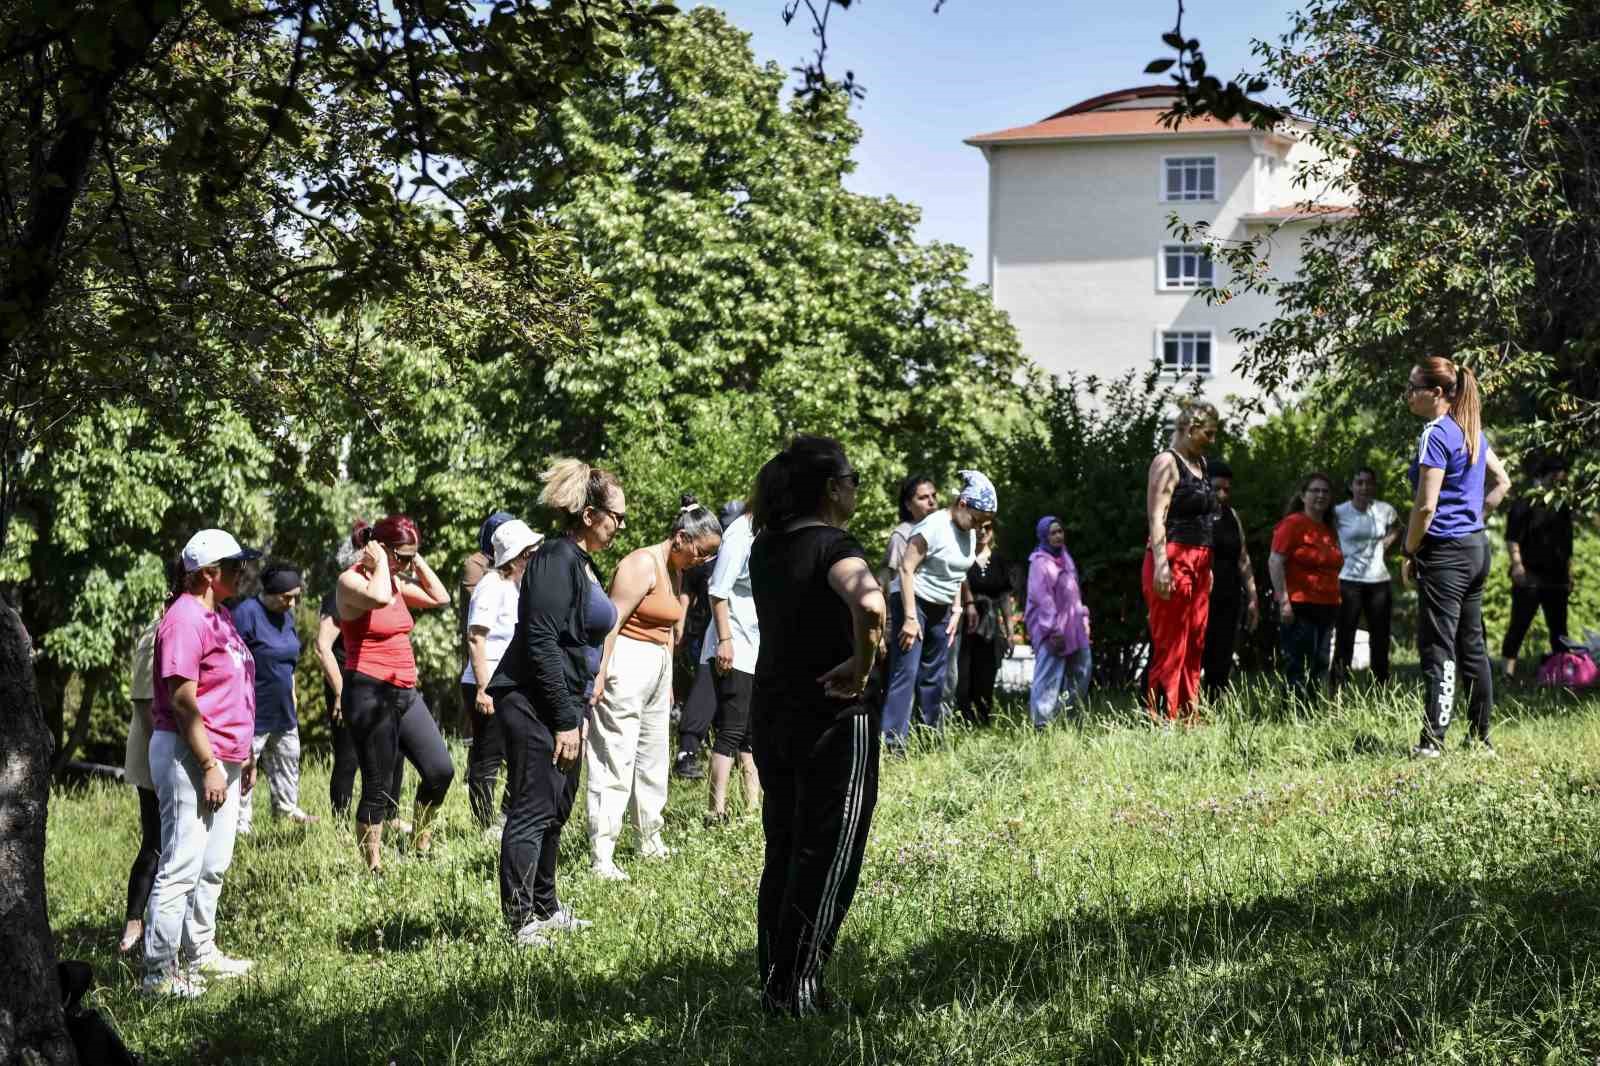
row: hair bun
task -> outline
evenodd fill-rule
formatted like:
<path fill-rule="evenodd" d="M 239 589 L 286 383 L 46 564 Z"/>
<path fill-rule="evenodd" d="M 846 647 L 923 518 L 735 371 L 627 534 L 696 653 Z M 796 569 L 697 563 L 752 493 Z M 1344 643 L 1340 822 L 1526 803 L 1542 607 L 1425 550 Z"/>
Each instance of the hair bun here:
<path fill-rule="evenodd" d="M 682 493 L 680 496 L 680 511 L 685 512 L 689 511 L 699 506 L 697 498 L 693 493 Z"/>
<path fill-rule="evenodd" d="M 357 519 L 353 524 L 350 542 L 357 549 L 364 548 L 373 538 L 373 527 L 363 519 Z"/>

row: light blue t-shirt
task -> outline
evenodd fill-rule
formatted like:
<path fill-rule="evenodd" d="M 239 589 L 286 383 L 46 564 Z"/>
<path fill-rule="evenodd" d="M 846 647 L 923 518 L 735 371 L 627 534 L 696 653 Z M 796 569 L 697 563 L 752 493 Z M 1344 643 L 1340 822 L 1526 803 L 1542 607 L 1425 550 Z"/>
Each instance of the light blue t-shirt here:
<path fill-rule="evenodd" d="M 1427 423 L 1420 436 L 1417 453 L 1409 468 L 1410 482 L 1414 493 L 1418 483 L 1421 466 L 1442 469 L 1444 474 L 1435 513 L 1426 532 L 1429 537 L 1448 540 L 1458 539 L 1484 529 L 1484 498 L 1486 463 L 1489 448 L 1487 440 L 1480 431 L 1477 462 L 1470 459 L 1463 430 L 1449 413 Z"/>
<path fill-rule="evenodd" d="M 972 530 L 961 531 L 955 527 L 949 509 L 941 508 L 925 518 L 914 527 L 908 539 L 920 535 L 927 544 L 927 554 L 916 574 L 915 589 L 916 598 L 930 603 L 947 605 L 955 602 L 961 585 L 975 562 L 975 538 Z M 900 582 L 897 576 L 891 583 L 891 593 L 899 593 Z"/>

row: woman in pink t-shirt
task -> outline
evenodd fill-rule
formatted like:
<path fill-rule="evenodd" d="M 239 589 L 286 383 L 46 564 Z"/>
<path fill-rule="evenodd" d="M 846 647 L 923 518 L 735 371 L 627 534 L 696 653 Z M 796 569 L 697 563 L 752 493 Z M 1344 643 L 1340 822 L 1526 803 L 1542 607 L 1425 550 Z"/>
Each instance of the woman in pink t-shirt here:
<path fill-rule="evenodd" d="M 248 972 L 251 962 L 225 956 L 215 947 L 215 918 L 223 877 L 231 862 L 240 797 L 253 786 L 254 661 L 222 601 L 236 592 L 242 563 L 261 554 L 241 547 L 229 533 L 211 528 L 195 534 L 182 551 L 181 587 L 175 589 L 156 632 L 154 655 L 155 678 L 149 763 L 160 811 L 161 857 L 145 915 L 145 993 L 193 999 L 203 992 L 205 977 L 232 977 Z"/>

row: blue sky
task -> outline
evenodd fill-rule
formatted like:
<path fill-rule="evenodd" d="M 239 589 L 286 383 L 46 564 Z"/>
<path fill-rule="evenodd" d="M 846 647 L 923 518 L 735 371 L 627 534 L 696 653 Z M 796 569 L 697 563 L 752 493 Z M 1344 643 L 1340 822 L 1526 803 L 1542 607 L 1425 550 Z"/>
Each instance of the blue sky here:
<path fill-rule="evenodd" d="M 981 280 L 985 252 L 986 168 L 979 151 L 961 142 L 970 135 L 1033 122 L 1080 100 L 1112 90 L 1161 80 L 1141 73 L 1149 60 L 1169 53 L 1158 37 L 1172 26 L 1176 0 L 947 0 L 940 14 L 932 14 L 933 0 L 859 0 L 848 10 L 832 13 L 828 67 L 836 78 L 849 68 L 868 91 L 854 111 L 864 133 L 850 187 L 864 193 L 893 195 L 923 208 L 922 237 L 960 244 L 973 254 L 972 279 Z M 1185 35 L 1199 38 L 1213 72 L 1230 76 L 1251 64 L 1249 43 L 1254 37 L 1275 40 L 1288 29 L 1297 4 L 1276 0 L 1186 0 Z M 756 58 L 793 68 L 809 56 L 814 45 L 804 9 L 787 28 L 781 21 L 782 0 L 726 0 L 716 5 L 751 36 Z"/>

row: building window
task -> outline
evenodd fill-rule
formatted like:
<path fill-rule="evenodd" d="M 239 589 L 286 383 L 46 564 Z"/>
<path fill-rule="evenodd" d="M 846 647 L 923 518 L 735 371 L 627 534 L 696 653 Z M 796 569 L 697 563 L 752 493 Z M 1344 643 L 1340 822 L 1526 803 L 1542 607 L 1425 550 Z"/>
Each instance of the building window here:
<path fill-rule="evenodd" d="M 1170 244 L 1162 246 L 1160 287 L 1164 289 L 1192 289 L 1212 286 L 1214 279 L 1214 266 L 1208 250 L 1203 246 L 1195 245 Z"/>
<path fill-rule="evenodd" d="M 1215 156 L 1197 157 L 1171 157 L 1164 160 L 1163 199 L 1167 201 L 1207 201 L 1215 199 L 1216 189 Z"/>
<path fill-rule="evenodd" d="M 1208 377 L 1212 374 L 1212 335 L 1210 331 L 1162 331 L 1161 336 L 1161 355 L 1163 371 L 1176 377 L 1197 374 Z"/>

